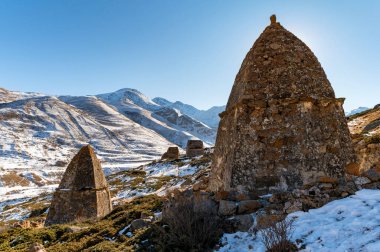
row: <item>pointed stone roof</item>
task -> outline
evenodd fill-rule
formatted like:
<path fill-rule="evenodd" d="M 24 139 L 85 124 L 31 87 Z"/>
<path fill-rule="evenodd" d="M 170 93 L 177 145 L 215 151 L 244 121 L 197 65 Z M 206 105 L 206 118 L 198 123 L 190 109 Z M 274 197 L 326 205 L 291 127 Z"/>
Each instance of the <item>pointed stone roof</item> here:
<path fill-rule="evenodd" d="M 88 145 L 81 148 L 81 149 L 75 156 L 70 163 L 64 174 L 60 184 L 57 190 L 64 189 L 76 190 L 93 189 L 101 189 L 107 187 L 107 183 L 99 160 L 94 152 L 93 148 L 89 145 Z"/>
<path fill-rule="evenodd" d="M 256 41 L 246 56 L 236 77 L 227 105 L 227 111 L 237 104 L 248 99 L 253 100 L 258 104 L 272 99 L 299 98 L 304 99 L 335 98 L 335 94 L 327 77 L 318 60 L 308 46 L 277 22 L 275 16 L 271 16 L 271 24 L 264 31 Z"/>
<path fill-rule="evenodd" d="M 235 189 L 242 190 L 251 190 L 264 194 L 279 191 L 290 190 L 314 183 L 322 177 L 328 177 L 343 181 L 346 166 L 355 162 L 355 155 L 342 106 L 344 99 L 337 99 L 324 71 L 313 52 L 301 40 L 280 25 L 273 14 L 270 24 L 259 37 L 247 54 L 236 77 L 225 111 L 220 114 L 221 118 L 219 125 L 211 169 L 209 189 L 215 191 Z"/>

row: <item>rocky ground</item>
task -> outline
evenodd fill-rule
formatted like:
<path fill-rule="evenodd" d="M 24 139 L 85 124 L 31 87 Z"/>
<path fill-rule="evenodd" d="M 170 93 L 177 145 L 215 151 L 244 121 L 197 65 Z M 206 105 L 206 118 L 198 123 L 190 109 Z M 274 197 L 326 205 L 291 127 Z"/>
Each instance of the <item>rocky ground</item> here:
<path fill-rule="evenodd" d="M 30 198 L 26 202 L 16 200 L 3 202 L 0 217 L 0 251 L 24 251 L 34 242 L 39 242 L 51 251 L 92 251 L 98 249 L 102 251 L 128 250 L 138 247 L 145 232 L 135 227 L 139 221 L 132 225 L 132 221 L 143 218 L 143 223 L 159 219 L 161 214 L 163 198 L 167 191 L 176 188 L 188 189 L 208 175 L 208 171 L 210 163 L 210 152 L 203 156 L 190 159 L 184 157 L 174 161 L 157 161 L 132 169 L 106 176 L 110 186 L 114 209 L 111 214 L 101 220 L 83 223 L 74 223 L 70 225 L 58 225 L 47 228 L 42 227 L 52 195 L 51 193 L 46 193 Z"/>
<path fill-rule="evenodd" d="M 342 184 L 335 180 L 323 177 L 318 183 L 292 192 L 258 196 L 253 192 L 246 194 L 235 192 L 222 192 L 215 194 L 205 192 L 212 154 L 210 149 L 205 155 L 190 159 L 185 157 L 171 161 L 156 161 L 138 168 L 119 172 L 107 176 L 113 200 L 114 210 L 103 219 L 65 225 L 56 225 L 46 228 L 42 227 L 51 198 L 50 192 L 21 203 L 15 202 L 3 206 L 0 239 L 0 251 L 23 251 L 35 242 L 42 244 L 50 251 L 160 251 L 166 246 L 159 242 L 160 231 L 156 230 L 161 227 L 163 206 L 167 192 L 177 188 L 194 198 L 197 211 L 202 208 L 215 213 L 223 223 L 224 234 L 214 249 L 222 251 L 264 251 L 258 231 L 261 224 L 268 220 L 279 220 L 287 216 L 296 219 L 293 240 L 302 251 L 329 251 L 333 248 L 344 248 L 348 251 L 374 251 L 379 248 L 375 238 L 380 235 L 378 214 L 380 198 L 379 190 L 380 182 L 368 176 L 347 175 L 348 183 Z M 345 233 L 349 236 L 354 236 L 360 231 L 365 233 L 358 243 L 339 243 L 347 238 L 340 233 Z M 356 228 L 348 229 L 354 223 Z M 317 221 L 324 225 L 316 225 Z M 326 234 L 328 228 L 330 235 Z M 333 236 L 335 241 L 331 242 Z"/>

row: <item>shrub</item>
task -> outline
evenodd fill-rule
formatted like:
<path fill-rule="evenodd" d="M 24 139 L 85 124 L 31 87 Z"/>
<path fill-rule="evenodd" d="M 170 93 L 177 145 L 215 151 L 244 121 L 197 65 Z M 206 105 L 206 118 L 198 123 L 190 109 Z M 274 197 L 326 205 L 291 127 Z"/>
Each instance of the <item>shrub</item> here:
<path fill-rule="evenodd" d="M 294 229 L 293 224 L 293 220 L 287 219 L 278 222 L 272 221 L 268 221 L 263 228 L 259 231 L 261 236 L 261 240 L 266 248 L 266 252 L 290 252 L 299 250 L 290 240 Z"/>
<path fill-rule="evenodd" d="M 217 215 L 204 211 L 196 211 L 194 204 L 194 200 L 193 196 L 182 193 L 177 190 L 172 192 L 166 203 L 163 217 L 163 221 L 168 225 L 168 230 L 161 229 L 161 233 L 163 234 L 163 242 L 161 245 L 165 251 L 207 251 L 218 242 L 222 233 L 221 223 Z"/>

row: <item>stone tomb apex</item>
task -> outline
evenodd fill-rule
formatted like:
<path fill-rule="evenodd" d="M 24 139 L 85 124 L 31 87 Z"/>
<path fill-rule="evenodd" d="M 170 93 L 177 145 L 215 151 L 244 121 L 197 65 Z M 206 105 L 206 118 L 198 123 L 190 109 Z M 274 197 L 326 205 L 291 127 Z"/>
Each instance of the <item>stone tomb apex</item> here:
<path fill-rule="evenodd" d="M 271 23 L 259 37 L 246 56 L 236 77 L 225 111 L 221 114 L 210 177 L 210 190 L 215 191 L 236 189 L 245 190 L 253 190 L 263 193 L 290 190 L 315 181 L 322 177 L 344 180 L 345 167 L 356 160 L 342 105 L 344 98 L 337 99 L 324 71 L 313 52 L 300 40 L 277 22 L 275 16 L 271 16 Z"/>

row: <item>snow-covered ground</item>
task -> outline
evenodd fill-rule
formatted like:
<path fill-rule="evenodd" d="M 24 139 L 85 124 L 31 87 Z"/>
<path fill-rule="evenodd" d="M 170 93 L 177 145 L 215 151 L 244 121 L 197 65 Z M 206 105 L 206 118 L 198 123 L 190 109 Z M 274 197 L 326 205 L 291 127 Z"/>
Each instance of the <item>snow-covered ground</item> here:
<path fill-rule="evenodd" d="M 160 196 L 165 196 L 166 192 L 181 186 L 186 181 L 183 177 L 191 177 L 199 171 L 207 166 L 199 165 L 201 166 L 188 164 L 193 160 L 189 159 L 184 159 L 180 164 L 168 162 L 162 163 L 153 163 L 140 167 L 138 170 L 146 173 L 142 178 L 145 181 L 131 187 L 130 185 L 136 177 L 126 175 L 122 173 L 110 179 L 111 189 L 112 191 L 112 182 L 119 179 L 124 185 L 124 187 L 119 189 L 116 195 L 112 200 L 115 202 L 122 201 L 129 201 L 136 197 L 151 194 L 156 194 Z M 162 179 L 164 179 L 164 183 L 161 183 Z M 158 187 L 157 184 L 163 185 Z"/>
<path fill-rule="evenodd" d="M 201 157 L 196 157 L 192 159 L 183 159 L 179 162 L 155 162 L 143 165 L 137 168 L 123 169 L 118 172 L 114 171 L 106 176 L 113 196 L 112 200 L 115 205 L 121 204 L 129 201 L 136 197 L 152 194 L 156 194 L 161 196 L 165 195 L 167 191 L 181 186 L 186 180 L 186 178 L 190 178 L 199 171 L 210 165 L 206 161 L 204 165 L 190 165 Z M 22 186 L 16 186 L 18 185 L 3 187 L 0 186 L 0 221 L 4 221 L 19 220 L 28 217 L 30 213 L 29 204 L 39 203 L 52 193 L 59 184 L 51 181 L 47 181 L 51 183 L 40 186 L 32 183 Z M 30 173 L 24 171 L 24 178 L 32 177 Z M 38 176 L 45 178 L 42 173 L 37 173 Z M 49 180 L 52 176 L 46 178 Z"/>
<path fill-rule="evenodd" d="M 294 219 L 294 232 L 292 236 L 292 241 L 300 240 L 302 241 L 296 245 L 305 247 L 300 251 L 311 252 L 376 252 L 380 252 L 380 190 L 370 190 L 364 189 L 349 197 L 342 199 L 333 201 L 320 208 L 311 210 L 307 212 L 296 212 L 287 216 Z M 260 232 L 256 234 L 245 232 L 239 232 L 231 234 L 226 234 L 222 237 L 221 242 L 224 246 L 217 251 L 241 252 L 248 251 L 265 252 L 265 248 L 261 241 Z"/>
<path fill-rule="evenodd" d="M 30 209 L 25 208 L 21 207 L 15 207 L 9 208 L 9 206 L 15 206 L 24 203 L 29 202 L 32 198 L 48 193 L 52 193 L 59 184 L 53 184 L 39 187 L 33 186 L 27 187 L 23 186 L 7 187 L 0 187 L 0 221 L 4 221 L 19 220 L 25 219 L 30 213 Z M 5 208 L 8 207 L 9 209 Z"/>

